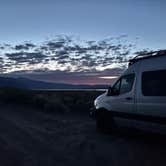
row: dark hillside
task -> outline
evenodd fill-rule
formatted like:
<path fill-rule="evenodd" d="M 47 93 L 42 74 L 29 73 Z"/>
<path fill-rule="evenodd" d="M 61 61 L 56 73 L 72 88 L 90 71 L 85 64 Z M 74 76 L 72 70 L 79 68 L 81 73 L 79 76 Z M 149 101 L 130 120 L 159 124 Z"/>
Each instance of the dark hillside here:
<path fill-rule="evenodd" d="M 60 83 L 53 83 L 38 81 L 25 78 L 18 78 L 4 77 L 0 77 L 0 87 L 8 87 L 12 88 L 29 89 L 104 89 L 108 88 L 108 85 L 76 85 Z"/>

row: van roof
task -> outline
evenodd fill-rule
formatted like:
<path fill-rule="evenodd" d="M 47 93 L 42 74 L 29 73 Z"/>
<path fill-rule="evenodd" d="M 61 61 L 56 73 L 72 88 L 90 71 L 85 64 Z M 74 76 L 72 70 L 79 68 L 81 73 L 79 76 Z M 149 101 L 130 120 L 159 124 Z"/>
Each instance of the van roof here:
<path fill-rule="evenodd" d="M 166 50 L 161 50 L 159 51 L 153 51 L 145 53 L 142 53 L 138 55 L 132 59 L 129 60 L 129 66 L 135 63 L 140 60 L 145 59 L 153 58 L 161 56 L 165 56 L 164 55 L 166 56 Z"/>

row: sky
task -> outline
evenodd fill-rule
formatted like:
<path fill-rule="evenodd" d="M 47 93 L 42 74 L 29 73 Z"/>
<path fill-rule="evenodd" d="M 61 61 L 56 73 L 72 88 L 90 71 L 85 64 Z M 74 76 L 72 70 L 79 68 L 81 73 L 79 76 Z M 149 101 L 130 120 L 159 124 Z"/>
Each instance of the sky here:
<path fill-rule="evenodd" d="M 0 60 L 1 74 L 6 73 L 12 76 L 17 75 L 45 81 L 79 84 L 99 84 L 110 83 L 119 73 L 123 71 L 125 67 L 122 63 L 127 57 L 126 53 L 130 55 L 139 50 L 148 49 L 152 50 L 165 49 L 166 37 L 165 28 L 166 30 L 166 1 L 164 0 L 78 0 L 25 0 L 0 0 L 0 41 L 2 49 L 0 49 Z M 57 48 L 55 45 L 59 41 L 64 46 Z M 24 48 L 18 49 L 20 45 L 24 47 L 27 43 L 28 48 Z M 53 42 L 55 48 L 51 48 L 49 42 Z M 116 61 L 116 57 L 121 57 L 122 60 Z M 61 64 L 62 59 L 69 62 Z M 68 38 L 72 38 L 72 42 L 68 42 Z M 108 45 L 113 47 L 108 51 Z M 73 47 L 75 51 L 68 50 Z M 45 45 L 47 49 L 41 49 Z M 95 47 L 98 47 L 97 54 Z M 62 53 L 66 48 L 67 52 Z M 104 60 L 110 63 L 105 64 Z M 91 45 L 89 41 L 94 41 Z M 100 44 L 105 41 L 105 45 Z M 121 45 L 119 49 L 117 45 Z M 31 60 L 29 59 L 33 59 L 33 65 Z"/>

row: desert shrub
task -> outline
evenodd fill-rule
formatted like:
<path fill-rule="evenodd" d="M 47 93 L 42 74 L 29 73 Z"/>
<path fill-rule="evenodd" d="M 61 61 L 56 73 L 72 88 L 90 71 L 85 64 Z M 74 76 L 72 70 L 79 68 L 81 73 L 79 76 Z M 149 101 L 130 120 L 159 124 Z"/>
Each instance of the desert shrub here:
<path fill-rule="evenodd" d="M 32 98 L 33 102 L 33 106 L 37 107 L 38 108 L 44 109 L 45 105 L 48 101 L 48 100 L 45 96 L 38 94 L 34 95 L 33 96 L 33 100 Z"/>
<path fill-rule="evenodd" d="M 58 97 L 65 105 L 66 106 L 72 111 L 77 112 L 86 112 L 90 110 L 90 108 L 92 108 L 93 107 L 94 99 L 98 96 L 104 92 L 96 91 L 57 91 L 53 93 L 58 96 Z"/>
<path fill-rule="evenodd" d="M 69 109 L 61 100 L 55 99 L 50 99 L 45 103 L 44 108 L 44 110 L 49 111 L 61 112 L 62 113 L 70 111 L 69 110 Z"/>
<path fill-rule="evenodd" d="M 8 104 L 12 103 L 15 104 L 21 104 L 25 105 L 29 107 L 34 107 L 38 109 L 39 110 L 49 112 L 66 112 L 70 111 L 79 112 L 86 112 L 90 110 L 93 106 L 94 99 L 103 92 L 95 91 L 35 91 L 25 90 L 10 88 L 4 88 L 0 89 L 0 101 L 1 101 Z"/>
<path fill-rule="evenodd" d="M 43 111 L 50 112 L 65 112 L 69 111 L 69 110 L 68 106 L 65 105 L 62 99 L 54 94 L 50 95 L 46 94 L 35 94 L 33 97 L 33 105 L 37 108 L 39 108 L 43 110 Z"/>
<path fill-rule="evenodd" d="M 31 103 L 32 99 L 32 97 L 30 93 L 29 92 L 29 91 L 19 89 L 13 88 L 2 88 L 4 89 L 0 89 L 0 99 L 2 102 L 9 103 L 23 104 L 27 104 Z"/>

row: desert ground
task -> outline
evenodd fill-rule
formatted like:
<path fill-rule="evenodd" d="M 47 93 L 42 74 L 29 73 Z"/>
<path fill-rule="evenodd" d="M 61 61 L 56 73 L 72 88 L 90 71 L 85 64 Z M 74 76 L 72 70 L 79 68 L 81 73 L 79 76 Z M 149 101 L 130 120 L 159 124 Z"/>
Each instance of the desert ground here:
<path fill-rule="evenodd" d="M 67 166 L 83 166 L 88 165 L 119 166 L 123 165 L 146 166 L 166 166 L 166 141 L 165 143 L 166 136 L 152 133 L 150 132 L 138 132 L 133 130 L 133 129 L 125 131 L 121 128 L 120 130 L 107 134 L 103 134 L 96 131 L 95 124 L 95 119 L 90 118 L 88 109 L 93 103 L 94 98 L 102 92 L 69 92 L 56 92 L 56 96 L 53 92 L 41 92 L 37 94 L 42 98 L 41 102 L 35 98 L 39 105 L 45 101 L 41 96 L 57 97 L 61 99 L 67 98 L 59 106 L 53 105 L 46 103 L 48 105 L 44 109 L 40 106 L 36 105 L 32 107 L 28 104 L 19 104 L 13 103 L 9 97 L 5 101 L 1 101 L 0 108 L 0 166 Z M 74 101 L 75 105 L 65 105 L 65 101 L 69 101 L 70 104 Z M 89 103 L 89 98 L 92 101 Z"/>

